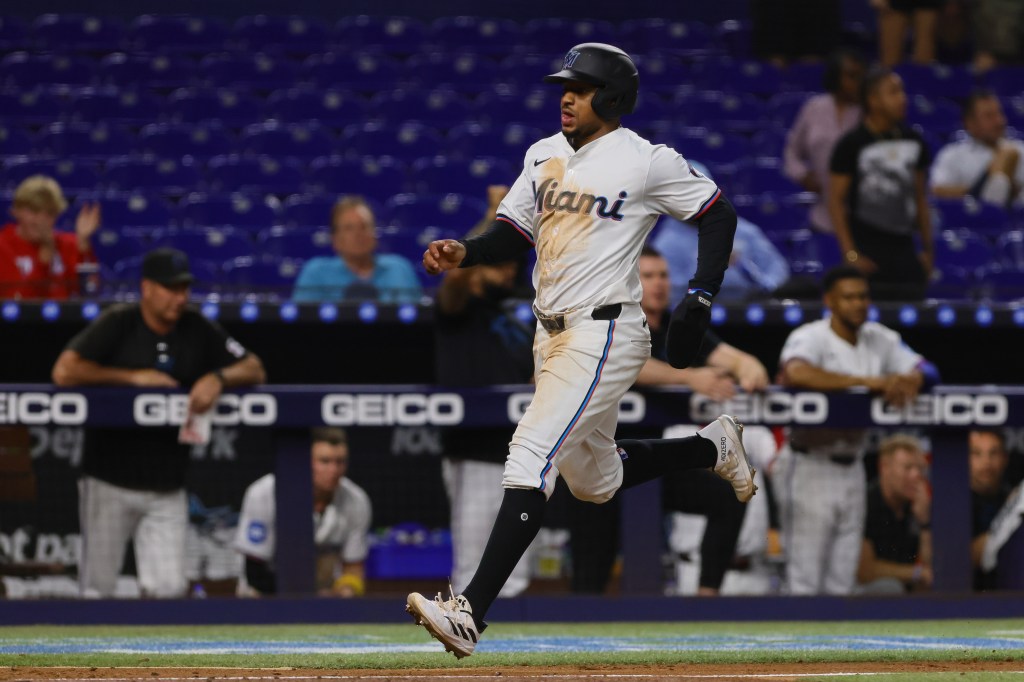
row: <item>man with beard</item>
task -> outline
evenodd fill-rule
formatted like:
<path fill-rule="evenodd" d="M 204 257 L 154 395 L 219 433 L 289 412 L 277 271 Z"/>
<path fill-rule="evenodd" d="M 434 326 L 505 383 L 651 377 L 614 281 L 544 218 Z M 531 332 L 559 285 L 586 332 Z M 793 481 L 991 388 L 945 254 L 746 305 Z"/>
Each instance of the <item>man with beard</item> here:
<path fill-rule="evenodd" d="M 864 429 L 824 429 L 792 428 L 789 437 L 788 450 L 773 472 L 780 504 L 788 588 L 791 594 L 848 594 L 854 589 L 863 536 L 866 510 L 866 481 L 862 462 L 866 444 Z M 927 381 L 936 379 L 934 368 L 904 344 L 896 331 L 866 319 L 870 302 L 867 278 L 860 269 L 848 265 L 829 270 L 824 279 L 824 302 L 832 316 L 799 326 L 789 336 L 780 355 L 780 383 L 786 386 L 817 391 L 838 391 L 862 386 L 897 407 L 913 401 Z"/>
<path fill-rule="evenodd" d="M 260 359 L 234 340 L 218 325 L 187 306 L 192 277 L 187 256 L 177 249 L 161 248 L 147 253 L 142 263 L 140 302 L 111 307 L 69 342 L 51 370 L 54 383 L 62 387 L 98 385 L 169 389 L 189 387 L 189 417 L 210 411 L 225 388 L 264 383 L 265 373 Z M 82 544 L 79 573 L 81 595 L 87 598 L 114 597 L 128 539 L 133 538 L 140 589 L 145 597 L 183 597 L 187 587 L 184 562 L 187 515 L 187 498 L 184 484 L 191 446 L 180 442 L 174 428 L 137 428 L 133 429 L 90 429 L 87 433 L 79 483 L 79 510 Z"/>
<path fill-rule="evenodd" d="M 864 116 L 862 123 L 839 140 L 830 161 L 829 211 L 838 245 L 845 261 L 867 275 L 870 281 L 872 297 L 878 300 L 921 300 L 935 259 L 929 208 L 926 197 L 926 173 L 930 160 L 929 150 L 923 138 L 906 124 L 907 97 L 900 76 L 888 69 L 876 68 L 869 71 L 863 82 L 862 101 Z M 913 237 L 919 233 L 922 250 L 919 254 Z"/>

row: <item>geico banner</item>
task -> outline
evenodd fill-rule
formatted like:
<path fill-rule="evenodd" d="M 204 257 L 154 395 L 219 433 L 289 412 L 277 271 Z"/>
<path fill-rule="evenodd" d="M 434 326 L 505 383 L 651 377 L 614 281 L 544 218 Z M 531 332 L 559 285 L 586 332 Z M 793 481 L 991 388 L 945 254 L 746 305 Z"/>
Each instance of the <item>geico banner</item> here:
<path fill-rule="evenodd" d="M 723 413 L 733 415 L 738 421 L 763 424 L 789 424 L 812 425 L 825 423 L 829 415 L 829 401 L 825 394 L 813 392 L 783 393 L 768 392 L 770 393 L 741 393 L 726 401 L 719 402 L 700 394 L 692 394 L 690 401 L 690 419 L 698 423 L 710 422 Z"/>
<path fill-rule="evenodd" d="M 84 395 L 76 393 L 59 393 L 51 394 L 40 392 L 24 392 L 22 393 L 0 393 L 0 425 L 42 425 L 46 424 L 65 425 L 80 425 L 86 422 L 88 415 L 88 402 Z"/>
<path fill-rule="evenodd" d="M 641 423 L 646 416 L 646 401 L 643 395 L 630 391 L 623 395 L 619 403 L 619 423 Z M 506 412 L 510 423 L 519 423 L 535 394 L 531 392 L 509 394 L 506 403 Z"/>
<path fill-rule="evenodd" d="M 983 426 L 997 426 L 1005 424 L 1008 418 L 1009 404 L 1006 396 L 997 394 L 972 395 L 968 394 L 925 394 L 917 397 L 915 401 L 901 408 L 893 407 L 880 398 L 873 399 L 871 405 L 871 416 L 873 421 L 880 425 L 939 425 L 960 426 L 972 424 Z"/>
<path fill-rule="evenodd" d="M 255 426 L 264 426 L 273 425 L 277 420 L 277 404 L 275 396 L 267 394 L 253 393 L 240 395 L 230 394 L 221 395 L 215 407 L 211 422 L 215 425 L 226 426 L 240 425 Z M 189 395 L 141 394 L 136 396 L 133 402 L 133 419 L 139 426 L 177 426 L 183 424 L 188 414 Z"/>
<path fill-rule="evenodd" d="M 335 426 L 449 426 L 462 423 L 465 413 L 463 397 L 454 393 L 361 394 L 328 394 L 321 399 L 321 416 L 325 424 Z"/>

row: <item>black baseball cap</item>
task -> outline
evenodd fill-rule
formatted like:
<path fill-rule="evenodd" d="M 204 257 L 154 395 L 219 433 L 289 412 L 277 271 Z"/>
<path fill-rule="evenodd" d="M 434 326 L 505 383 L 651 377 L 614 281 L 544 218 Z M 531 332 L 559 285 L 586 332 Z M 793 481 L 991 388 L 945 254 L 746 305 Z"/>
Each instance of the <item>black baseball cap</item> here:
<path fill-rule="evenodd" d="M 151 280 L 165 286 L 172 286 L 191 283 L 194 279 L 190 269 L 188 256 L 183 252 L 177 249 L 167 247 L 163 247 L 148 252 L 143 259 L 141 273 L 141 278 Z"/>

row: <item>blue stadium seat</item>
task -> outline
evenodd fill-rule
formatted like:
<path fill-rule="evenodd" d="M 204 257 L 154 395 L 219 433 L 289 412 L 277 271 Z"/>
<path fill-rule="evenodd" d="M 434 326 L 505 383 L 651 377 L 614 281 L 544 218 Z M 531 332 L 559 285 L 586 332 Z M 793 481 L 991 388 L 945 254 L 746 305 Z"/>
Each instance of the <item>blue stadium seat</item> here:
<path fill-rule="evenodd" d="M 996 265 L 983 271 L 980 276 L 981 284 L 980 289 L 983 297 L 1003 301 L 1024 300 L 1024 271 Z"/>
<path fill-rule="evenodd" d="M 287 198 L 281 208 L 281 225 L 287 228 L 329 228 L 331 223 L 332 210 L 340 195 L 349 193 L 346 189 L 338 188 L 335 192 L 324 196 L 297 195 Z"/>
<path fill-rule="evenodd" d="M 678 120 L 679 116 L 675 106 L 667 102 L 659 95 L 644 88 L 639 94 L 635 112 L 629 118 L 631 128 L 638 128 L 647 123 L 670 119 Z"/>
<path fill-rule="evenodd" d="M 734 163 L 747 159 L 750 155 L 750 143 L 743 137 L 728 134 L 709 129 L 697 127 L 698 128 L 678 128 L 666 132 L 667 139 L 673 140 L 671 146 L 678 151 L 685 157 L 701 161 L 710 165 Z"/>
<path fill-rule="evenodd" d="M 391 197 L 386 205 L 391 217 L 390 224 L 399 227 L 417 230 L 432 226 L 446 229 L 462 235 L 474 226 L 485 215 L 486 203 L 483 199 L 460 194 L 436 195 L 424 195 L 405 193 Z"/>
<path fill-rule="evenodd" d="M 523 126 L 518 124 L 502 125 L 491 125 L 471 122 L 457 126 L 448 132 L 445 153 L 452 160 L 466 160 L 481 156 L 501 158 L 521 167 L 526 150 L 536 141 L 546 136 L 545 131 L 538 127 Z"/>
<path fill-rule="evenodd" d="M 7 124 L 24 124 L 35 125 L 59 121 L 64 117 L 66 105 L 62 99 L 39 88 L 31 89 L 19 89 L 7 92 L 0 92 L 0 109 L 3 113 L 3 121 Z"/>
<path fill-rule="evenodd" d="M 693 73 L 698 80 L 698 86 L 708 90 L 720 90 L 762 96 L 773 96 L 782 90 L 782 74 L 778 68 L 767 62 L 724 58 L 704 60 L 701 69 L 695 69 Z"/>
<path fill-rule="evenodd" d="M 995 250 L 999 264 L 1007 268 L 1017 270 L 1024 271 L 1024 232 L 1017 230 L 1013 230 L 997 236 L 995 244 Z"/>
<path fill-rule="evenodd" d="M 78 123 L 74 124 L 54 123 L 44 130 L 38 138 L 38 147 L 43 152 L 61 158 L 95 159 L 103 160 L 112 156 L 120 156 L 129 154 L 133 151 L 135 144 L 134 135 L 124 128 L 104 123 Z"/>
<path fill-rule="evenodd" d="M 131 53 L 116 53 L 105 56 L 100 62 L 96 78 L 100 84 L 111 86 L 168 90 L 193 84 L 196 79 L 196 66 L 194 61 L 185 56 L 173 54 L 160 54 L 147 56 Z"/>
<path fill-rule="evenodd" d="M 730 19 L 721 22 L 713 28 L 715 41 L 725 54 L 738 58 L 746 58 L 750 56 L 752 42 L 751 27 L 748 23 L 738 20 Z"/>
<path fill-rule="evenodd" d="M 282 259 L 242 257 L 224 263 L 224 283 L 232 287 L 246 287 L 250 289 L 259 289 L 286 296 L 291 293 L 298 275 L 301 271 L 303 261 L 294 259 Z"/>
<path fill-rule="evenodd" d="M 70 120 L 77 122 L 110 122 L 134 125 L 143 125 L 159 119 L 164 109 L 163 100 L 146 91 L 131 88 L 122 90 L 114 89 L 90 90 L 72 97 L 68 108 Z"/>
<path fill-rule="evenodd" d="M 641 95 L 648 93 L 662 93 L 669 95 L 681 87 L 686 87 L 692 82 L 691 71 L 691 63 L 684 60 L 677 55 L 666 51 L 656 52 L 644 47 L 642 53 L 634 55 L 634 59 L 643 78 L 643 84 L 641 90 Z"/>
<path fill-rule="evenodd" d="M 125 259 L 141 257 L 149 250 L 150 246 L 148 241 L 139 235 L 104 226 L 93 235 L 92 246 L 99 262 L 112 268 L 114 264 Z"/>
<path fill-rule="evenodd" d="M 229 38 L 232 48 L 249 52 L 272 51 L 282 51 L 291 54 L 310 54 L 327 50 L 331 39 L 331 29 L 325 22 L 315 18 L 295 15 L 287 16 L 260 15 L 240 17 L 233 25 Z"/>
<path fill-rule="evenodd" d="M 519 174 L 508 162 L 492 158 L 477 158 L 467 161 L 455 161 L 442 156 L 416 160 L 412 165 L 409 184 L 411 191 L 423 194 L 443 195 L 455 193 L 486 200 L 487 187 L 491 185 L 511 185 Z"/>
<path fill-rule="evenodd" d="M 54 178 L 61 186 L 64 191 L 72 193 L 95 191 L 100 183 L 100 175 L 97 165 L 93 162 L 81 160 L 61 159 L 59 160 L 15 160 L 8 163 L 3 170 L 3 185 L 12 188 L 28 177 L 37 174 L 43 174 Z"/>
<path fill-rule="evenodd" d="M 41 85 L 87 86 L 94 82 L 96 75 L 96 65 L 92 59 L 82 56 L 62 54 L 32 54 L 25 52 L 14 52 L 0 60 L 0 86 L 13 89 L 32 88 Z"/>
<path fill-rule="evenodd" d="M 786 201 L 770 194 L 752 195 L 738 194 L 730 197 L 739 215 L 760 227 L 764 232 L 779 235 L 787 235 L 786 239 L 795 234 L 807 224 L 807 210 L 806 206 Z M 719 178 L 716 172 L 715 179 Z"/>
<path fill-rule="evenodd" d="M 679 93 L 675 99 L 675 105 L 678 116 L 688 126 L 705 126 L 718 132 L 736 132 L 748 135 L 765 126 L 765 108 L 763 102 L 757 98 L 749 95 L 732 92 L 710 91 L 693 93 Z"/>
<path fill-rule="evenodd" d="M 468 100 L 452 89 L 440 88 L 425 92 L 405 89 L 383 92 L 371 100 L 366 114 L 370 119 L 392 123 L 413 119 L 438 128 L 447 128 L 470 119 L 472 108 Z"/>
<path fill-rule="evenodd" d="M 134 20 L 128 29 L 128 41 L 134 51 L 140 52 L 171 51 L 195 54 L 212 52 L 223 49 L 228 35 L 228 26 L 220 20 L 207 17 L 178 15 L 174 16 L 152 15 L 141 15 Z"/>
<path fill-rule="evenodd" d="M 932 198 L 931 202 L 939 217 L 936 228 L 955 230 L 965 228 L 980 234 L 997 235 L 1007 231 L 1010 221 L 1008 213 L 999 207 L 983 202 L 976 201 L 971 197 L 962 200 L 958 199 L 951 199 L 947 200 Z"/>
<path fill-rule="evenodd" d="M 303 181 L 303 170 L 294 160 L 277 158 L 267 155 L 250 158 L 231 154 L 211 158 L 207 164 L 205 184 L 208 191 L 220 193 L 234 191 L 264 192 L 269 194 L 286 195 L 300 191 Z"/>
<path fill-rule="evenodd" d="M 90 199 L 100 202 L 102 221 L 105 228 L 121 230 L 125 228 L 154 228 L 165 229 L 174 221 L 171 205 L 159 197 L 136 191 L 126 194 L 114 194 L 96 195 Z"/>
<path fill-rule="evenodd" d="M 804 105 L 815 93 L 801 90 L 802 91 L 784 92 L 778 93 L 769 99 L 767 106 L 766 118 L 775 125 L 787 130 L 791 128 L 795 122 L 797 116 Z"/>
<path fill-rule="evenodd" d="M 531 46 L 537 51 L 544 53 L 560 54 L 564 55 L 569 47 L 576 44 L 588 42 L 615 43 L 617 35 L 614 27 L 609 21 L 586 19 L 551 18 L 539 18 L 527 21 L 523 28 L 522 42 Z"/>
<path fill-rule="evenodd" d="M 906 92 L 911 96 L 922 95 L 930 99 L 945 98 L 956 100 L 965 99 L 976 87 L 973 76 L 968 67 L 939 64 L 930 65 L 906 63 L 897 66 L 895 70 L 903 79 Z"/>
<path fill-rule="evenodd" d="M 158 158 L 148 157 L 141 159 L 134 157 L 116 157 L 109 160 L 105 172 L 104 184 L 109 190 L 124 191 L 140 191 L 159 194 L 168 197 L 178 197 L 199 190 L 202 180 L 198 167 L 189 158 Z"/>
<path fill-rule="evenodd" d="M 222 265 L 218 262 L 200 258 L 190 259 L 190 269 L 194 279 L 191 289 L 195 293 L 206 291 L 222 278 Z M 122 290 L 137 290 L 141 274 L 141 267 L 144 256 L 123 259 L 114 264 L 113 270 L 114 276 L 122 285 Z"/>
<path fill-rule="evenodd" d="M 443 151 L 444 143 L 441 134 L 434 128 L 417 121 L 407 121 L 397 125 L 373 122 L 348 126 L 343 130 L 338 146 L 346 155 L 357 158 L 368 156 L 389 156 L 400 159 L 409 159 L 435 155 Z"/>
<path fill-rule="evenodd" d="M 463 50 L 451 53 L 443 52 L 434 52 L 414 56 L 407 61 L 408 74 L 413 82 L 430 83 L 432 87 L 451 88 L 462 93 L 477 93 L 491 88 L 497 79 L 498 67 L 489 57 Z"/>
<path fill-rule="evenodd" d="M 1024 70 L 1015 65 L 995 67 L 979 79 L 986 86 L 1002 96 L 1015 96 L 1024 91 Z"/>
<path fill-rule="evenodd" d="M 263 90 L 270 90 L 295 84 L 299 66 L 289 60 L 264 53 L 246 54 L 221 53 L 208 55 L 200 61 L 197 73 L 200 81 L 211 87 L 218 88 L 232 89 L 240 87 Z"/>
<path fill-rule="evenodd" d="M 497 82 L 507 85 L 511 91 L 516 93 L 520 90 L 529 87 L 537 87 L 538 79 L 543 76 L 560 70 L 564 55 L 560 52 L 542 54 L 530 51 L 511 53 L 499 61 L 498 66 Z M 548 89 L 557 89 L 552 84 Z"/>
<path fill-rule="evenodd" d="M 29 155 L 33 148 L 33 143 L 29 133 L 22 129 L 0 122 L 0 157 L 7 158 Z"/>
<path fill-rule="evenodd" d="M 258 238 L 258 252 L 272 255 L 281 259 L 304 260 L 319 256 L 329 256 L 335 253 L 332 246 L 331 233 L 329 227 L 313 228 L 305 228 L 289 226 L 279 226 L 260 231 Z"/>
<path fill-rule="evenodd" d="M 698 57 L 707 56 L 719 51 L 712 33 L 707 25 L 697 21 L 679 21 L 655 18 L 624 21 L 620 28 L 623 48 L 630 54 L 654 51 L 664 51 L 689 57 Z"/>
<path fill-rule="evenodd" d="M 551 130 L 552 134 L 558 130 L 559 122 L 559 103 L 561 92 L 555 85 L 537 86 L 521 91 L 516 88 L 503 88 L 481 95 L 477 102 L 476 120 L 494 125 L 520 124 L 539 127 L 545 130 Z"/>
<path fill-rule="evenodd" d="M 789 242 L 789 257 L 792 271 L 796 274 L 817 274 L 827 270 L 841 263 L 841 257 L 837 241 L 833 235 L 820 233 L 810 229 L 804 229 L 795 231 L 791 236 Z"/>
<path fill-rule="evenodd" d="M 366 101 L 344 89 L 318 89 L 288 89 L 275 91 L 269 96 L 266 108 L 267 117 L 289 123 L 315 121 L 324 126 L 340 129 L 347 125 L 361 122 L 366 119 Z"/>
<path fill-rule="evenodd" d="M 427 40 L 432 44 L 443 47 L 447 46 L 472 51 L 478 54 L 507 54 L 510 45 L 520 42 L 522 32 L 519 24 L 509 19 L 481 18 L 474 16 L 439 17 L 430 24 Z"/>
<path fill-rule="evenodd" d="M 946 265 L 934 269 L 925 294 L 926 298 L 949 299 L 962 299 L 971 297 L 978 283 L 974 272 L 954 265 Z"/>
<path fill-rule="evenodd" d="M 168 103 L 168 117 L 175 122 L 195 123 L 202 121 L 217 120 L 229 126 L 239 126 L 257 122 L 263 119 L 260 115 L 261 105 L 259 100 L 249 94 L 228 88 L 206 89 L 199 90 L 190 88 L 182 88 L 172 94 Z"/>
<path fill-rule="evenodd" d="M 229 227 L 197 227 L 199 228 L 163 230 L 153 235 L 153 247 L 172 247 L 182 250 L 192 259 L 203 259 L 223 262 L 237 258 L 254 256 L 255 252 L 255 243 L 247 233 L 237 231 Z"/>
<path fill-rule="evenodd" d="M 333 136 L 312 120 L 302 124 L 282 124 L 272 120 L 262 123 L 252 124 L 244 129 L 239 141 L 240 150 L 245 154 L 264 155 L 280 159 L 290 158 L 309 159 L 331 153 L 335 144 Z"/>
<path fill-rule="evenodd" d="M 42 14 L 34 20 L 32 26 L 32 40 L 38 50 L 68 49 L 79 50 L 101 50 L 108 51 L 120 48 L 125 36 L 125 27 L 122 21 L 114 17 L 105 17 L 81 14 L 50 14 Z"/>
<path fill-rule="evenodd" d="M 9 51 L 14 51 L 27 49 L 30 45 L 29 32 L 28 25 L 16 16 L 0 16 L 0 50 Z"/>
<path fill-rule="evenodd" d="M 393 57 L 379 50 L 363 50 L 349 54 L 337 54 L 333 52 L 312 55 L 303 62 L 299 76 L 299 81 L 323 88 L 332 88 L 357 92 L 376 93 L 389 84 L 398 84 L 405 79 L 404 66 Z"/>
<path fill-rule="evenodd" d="M 277 224 L 278 218 L 276 211 L 263 197 L 249 196 L 241 193 L 221 194 L 210 196 L 199 193 L 195 193 L 186 197 L 183 201 L 180 210 L 181 224 L 186 227 L 205 226 L 232 226 L 257 231 Z"/>
<path fill-rule="evenodd" d="M 154 155 L 160 158 L 180 158 L 186 156 L 204 159 L 228 153 L 234 149 L 234 135 L 222 125 L 218 123 L 204 122 L 206 123 L 156 123 L 145 126 L 140 132 L 137 147 L 140 153 Z"/>
<path fill-rule="evenodd" d="M 406 191 L 407 178 L 404 166 L 389 156 L 349 159 L 334 157 L 324 157 L 313 160 L 310 165 L 306 186 L 311 191 L 327 195 L 356 194 L 382 202 L 395 193 Z"/>
<path fill-rule="evenodd" d="M 339 20 L 335 27 L 335 35 L 339 44 L 364 47 L 375 46 L 391 54 L 406 55 L 418 53 L 426 40 L 427 30 L 423 23 L 416 19 L 401 16 L 373 17 L 365 15 L 346 16 Z"/>
<path fill-rule="evenodd" d="M 775 157 L 781 159 L 783 156 L 788 130 L 772 127 L 767 127 L 755 132 L 751 139 L 752 152 L 759 157 Z"/>
<path fill-rule="evenodd" d="M 825 66 L 822 62 L 797 62 L 787 65 L 781 74 L 783 89 L 790 91 L 808 92 L 810 93 L 823 91 Z"/>
<path fill-rule="evenodd" d="M 988 241 L 967 230 L 942 230 L 934 241 L 935 251 L 935 267 L 941 269 L 957 267 L 971 271 L 991 265 L 993 259 L 993 249 Z"/>
<path fill-rule="evenodd" d="M 960 108 L 948 100 L 940 98 L 929 98 L 923 95 L 917 95 L 911 94 L 908 99 L 907 123 L 920 125 L 923 129 L 948 136 L 961 127 L 961 117 Z"/>
<path fill-rule="evenodd" d="M 768 193 L 784 196 L 804 191 L 802 187 L 796 184 L 783 174 L 782 165 L 778 157 L 760 157 L 739 166 L 733 180 L 733 191 L 737 193 L 750 194 L 754 195 Z"/>

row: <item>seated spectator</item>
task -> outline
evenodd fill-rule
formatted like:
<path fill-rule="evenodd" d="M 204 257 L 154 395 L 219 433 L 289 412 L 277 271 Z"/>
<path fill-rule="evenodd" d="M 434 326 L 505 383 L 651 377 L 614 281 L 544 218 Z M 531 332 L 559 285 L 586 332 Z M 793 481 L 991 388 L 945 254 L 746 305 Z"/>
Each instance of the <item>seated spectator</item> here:
<path fill-rule="evenodd" d="M 833 232 L 828 210 L 827 197 L 830 157 L 837 141 L 858 124 L 861 115 L 860 92 L 865 67 L 862 56 L 850 50 L 839 50 L 830 56 L 823 78 L 825 92 L 811 97 L 804 103 L 788 133 L 783 153 L 783 173 L 790 179 L 819 196 L 809 212 L 810 225 L 816 230 L 823 232 Z"/>
<path fill-rule="evenodd" d="M 0 298 L 33 298 L 64 299 L 79 293 L 79 266 L 96 261 L 89 241 L 100 225 L 100 209 L 98 204 L 84 204 L 76 219 L 74 234 L 54 231 L 56 221 L 67 208 L 67 202 L 58 183 L 48 176 L 36 175 L 26 179 L 16 188 L 10 212 L 15 221 L 0 228 Z"/>
<path fill-rule="evenodd" d="M 368 533 L 371 521 L 371 503 L 364 490 L 345 477 L 349 459 L 347 435 L 343 429 L 323 427 L 311 429 L 311 459 L 313 490 L 313 514 L 317 552 L 316 579 L 319 593 L 323 596 L 348 597 L 361 596 L 365 590 L 364 564 L 368 553 Z M 277 589 L 274 565 L 277 538 L 276 531 L 275 475 L 267 474 L 250 485 L 245 493 L 240 514 L 235 546 L 244 555 L 245 566 L 237 587 L 237 596 L 250 597 L 275 594 Z"/>
<path fill-rule="evenodd" d="M 973 10 L 974 33 L 976 49 L 973 65 L 977 73 L 982 73 L 1002 64 L 1019 64 L 1024 54 L 1024 4 L 1016 0 L 976 0 Z"/>
<path fill-rule="evenodd" d="M 931 497 L 926 478 L 927 459 L 918 441 L 915 437 L 897 434 L 883 440 L 879 446 L 878 479 L 868 487 L 866 520 L 858 570 L 859 591 L 874 593 L 898 593 L 931 588 L 932 583 L 930 514 L 931 510 Z"/>
<path fill-rule="evenodd" d="M 767 297 L 789 278 L 790 272 L 786 260 L 758 226 L 738 215 L 730 262 L 716 300 L 725 301 L 737 301 Z M 696 270 L 698 233 L 696 226 L 684 224 L 668 216 L 664 216 L 657 234 L 652 242 L 653 247 L 661 253 L 668 263 L 670 276 L 673 283 L 671 301 L 674 306 L 685 297 L 689 279 Z M 698 162 L 690 162 L 691 168 L 711 179 L 706 167 Z"/>
<path fill-rule="evenodd" d="M 315 257 L 306 262 L 297 279 L 293 297 L 295 301 L 360 300 L 376 300 L 387 303 L 402 302 L 416 302 L 421 294 L 421 286 L 412 265 L 400 255 L 375 253 L 378 246 L 374 216 L 368 204 L 361 197 L 347 196 L 336 202 L 331 215 L 332 245 L 338 256 Z"/>
<path fill-rule="evenodd" d="M 982 560 L 992 524 L 1010 495 L 1011 486 L 1006 477 L 1009 458 L 1005 445 L 1005 436 L 1001 431 L 976 429 L 970 431 L 968 436 L 970 483 L 972 502 L 972 532 L 971 559 L 975 568 L 974 579 L 974 590 L 987 590 L 996 587 L 995 571 L 982 569 Z"/>
<path fill-rule="evenodd" d="M 870 0 L 871 5 L 878 10 L 878 27 L 879 57 L 881 64 L 886 67 L 893 67 L 904 61 L 904 46 L 909 28 L 913 29 L 914 43 L 911 58 L 914 63 L 925 64 L 935 61 L 938 12 L 945 0 Z"/>
<path fill-rule="evenodd" d="M 963 121 L 968 137 L 946 145 L 938 153 L 931 174 L 931 191 L 938 198 L 959 198 L 969 195 L 986 202 L 1005 207 L 1024 198 L 1024 165 L 1020 162 L 1024 153 L 1024 142 L 1006 137 L 1006 121 L 1000 101 L 993 91 L 980 90 L 973 93 L 964 104 Z"/>

